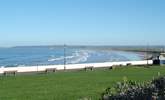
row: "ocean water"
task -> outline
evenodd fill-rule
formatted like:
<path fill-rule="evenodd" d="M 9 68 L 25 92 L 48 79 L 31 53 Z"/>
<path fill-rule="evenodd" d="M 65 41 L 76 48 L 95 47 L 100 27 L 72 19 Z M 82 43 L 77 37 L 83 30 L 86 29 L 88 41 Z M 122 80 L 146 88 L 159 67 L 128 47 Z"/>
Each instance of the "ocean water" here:
<path fill-rule="evenodd" d="M 36 47 L 23 47 L 5 48 L 0 48 L 0 66 L 3 67 L 7 67 L 24 66 L 43 65 L 56 65 L 63 64 L 64 62 L 64 48 L 62 47 L 43 47 L 38 46 Z M 65 51 L 66 57 L 65 55 L 66 60 L 66 64 L 71 64 L 90 63 L 107 62 L 122 61 L 141 60 L 143 59 L 143 55 L 138 53 L 121 51 L 105 50 L 94 48 L 96 49 L 77 47 L 66 47 L 66 53 Z"/>

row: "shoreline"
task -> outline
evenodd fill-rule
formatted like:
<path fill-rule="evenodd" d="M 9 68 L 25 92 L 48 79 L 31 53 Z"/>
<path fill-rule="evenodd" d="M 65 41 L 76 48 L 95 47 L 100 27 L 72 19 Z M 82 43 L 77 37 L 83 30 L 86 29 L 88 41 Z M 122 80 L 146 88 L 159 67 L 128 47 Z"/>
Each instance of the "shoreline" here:
<path fill-rule="evenodd" d="M 108 68 L 114 66 L 122 66 L 133 65 L 137 66 L 135 65 L 148 65 L 146 64 L 152 65 L 153 63 L 153 61 L 151 60 L 143 60 L 139 61 L 127 61 L 115 62 L 111 62 L 97 63 L 93 63 L 79 64 L 75 64 L 59 65 L 53 65 L 37 66 L 27 66 L 11 67 L 6 67 L 8 68 L 2 67 L 0 69 L 0 74 L 2 74 L 6 71 L 17 71 L 18 73 L 29 72 L 41 72 L 47 70 L 45 69 L 54 68 L 58 70 L 56 71 L 61 70 L 69 70 L 74 69 L 72 70 L 76 69 L 74 70 L 79 69 L 83 69 L 87 67 L 92 66 L 94 68 Z"/>

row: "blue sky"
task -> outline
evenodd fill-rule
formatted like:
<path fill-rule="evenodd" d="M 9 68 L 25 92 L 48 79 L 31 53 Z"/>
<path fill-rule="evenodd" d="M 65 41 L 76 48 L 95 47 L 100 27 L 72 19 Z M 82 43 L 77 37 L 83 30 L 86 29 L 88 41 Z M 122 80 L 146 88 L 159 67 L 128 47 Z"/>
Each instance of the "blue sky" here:
<path fill-rule="evenodd" d="M 56 45 L 60 44 L 77 45 L 144 45 L 148 44 L 153 45 L 164 45 L 165 41 L 164 36 L 165 38 L 165 0 L 1 0 L 0 3 L 0 46 L 7 46 L 30 45 Z"/>

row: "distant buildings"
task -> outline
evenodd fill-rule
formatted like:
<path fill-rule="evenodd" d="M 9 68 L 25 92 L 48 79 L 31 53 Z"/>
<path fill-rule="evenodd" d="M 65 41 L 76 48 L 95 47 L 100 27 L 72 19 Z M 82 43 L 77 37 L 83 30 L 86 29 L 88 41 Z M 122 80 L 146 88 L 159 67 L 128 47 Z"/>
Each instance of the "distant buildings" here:
<path fill-rule="evenodd" d="M 160 53 L 159 57 L 158 55 L 157 58 L 153 59 L 153 62 L 154 64 L 165 65 L 165 53 Z"/>
<path fill-rule="evenodd" d="M 165 53 L 161 53 L 159 57 L 160 63 L 160 65 L 164 65 L 165 63 Z"/>

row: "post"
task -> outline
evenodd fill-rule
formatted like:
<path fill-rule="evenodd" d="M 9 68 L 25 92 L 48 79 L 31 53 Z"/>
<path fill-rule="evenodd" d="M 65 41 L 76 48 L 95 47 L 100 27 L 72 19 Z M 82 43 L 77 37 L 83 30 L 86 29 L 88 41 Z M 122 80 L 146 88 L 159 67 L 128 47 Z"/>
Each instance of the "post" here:
<path fill-rule="evenodd" d="M 64 70 L 66 70 L 66 45 L 64 43 Z"/>
<path fill-rule="evenodd" d="M 37 65 L 37 73 L 38 71 L 38 63 Z"/>
<path fill-rule="evenodd" d="M 149 65 L 148 60 L 148 56 L 149 48 L 149 44 L 147 42 L 146 54 L 147 58 L 146 56 L 147 62 L 147 67 Z"/>

